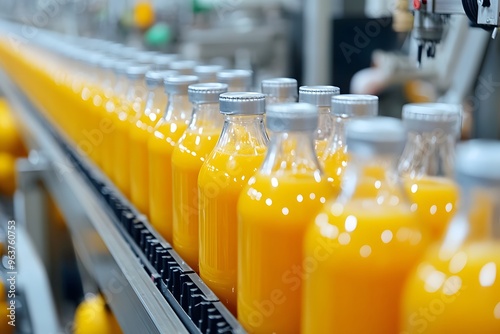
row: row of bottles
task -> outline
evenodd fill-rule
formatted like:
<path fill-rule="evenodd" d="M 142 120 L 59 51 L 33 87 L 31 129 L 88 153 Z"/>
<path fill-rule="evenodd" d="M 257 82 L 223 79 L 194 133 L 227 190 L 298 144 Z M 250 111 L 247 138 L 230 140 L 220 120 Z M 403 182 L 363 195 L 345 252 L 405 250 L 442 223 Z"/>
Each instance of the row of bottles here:
<path fill-rule="evenodd" d="M 113 44 L 91 52 L 75 47 L 60 47 L 55 54 L 36 46 L 23 46 L 33 52 L 15 53 L 3 41 L 0 46 L 5 68 L 70 138 L 120 189 L 209 286 L 249 332 L 304 333 L 356 332 L 398 333 L 437 333 L 445 331 L 492 332 L 500 331 L 500 301 L 495 267 L 499 262 L 496 238 L 498 193 L 500 189 L 499 142 L 472 141 L 461 145 L 455 157 L 455 144 L 460 131 L 461 111 L 458 106 L 442 104 L 411 104 L 403 107 L 402 120 L 378 116 L 378 97 L 366 95 L 342 95 L 334 86 L 297 86 L 297 81 L 288 77 L 261 81 L 261 93 L 251 92 L 251 71 L 225 70 L 217 66 L 198 66 L 193 61 L 174 60 L 175 56 L 146 53 Z M 42 92 L 36 89 L 33 78 L 48 88 Z M 468 307 L 478 305 L 472 313 Z"/>

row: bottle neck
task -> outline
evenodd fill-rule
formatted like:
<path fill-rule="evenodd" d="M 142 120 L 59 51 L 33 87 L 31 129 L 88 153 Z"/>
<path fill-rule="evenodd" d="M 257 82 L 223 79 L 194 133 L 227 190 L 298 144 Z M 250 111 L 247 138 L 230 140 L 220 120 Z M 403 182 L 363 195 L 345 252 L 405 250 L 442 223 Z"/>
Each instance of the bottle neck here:
<path fill-rule="evenodd" d="M 220 132 L 222 128 L 224 121 L 223 117 L 220 113 L 219 108 L 219 103 L 197 103 L 199 104 L 194 104 L 192 117 L 189 125 L 189 129 L 196 130 L 201 133 L 204 132 L 210 133 L 211 132 Z"/>
<path fill-rule="evenodd" d="M 226 115 L 224 118 L 224 123 L 221 135 L 216 147 L 217 148 L 229 148 L 239 155 L 258 155 L 263 153 L 266 146 L 267 146 L 269 139 L 265 130 L 263 119 L 264 119 L 263 115 Z"/>
<path fill-rule="evenodd" d="M 130 85 L 128 78 L 123 74 L 117 74 L 116 77 L 114 91 L 116 96 L 120 98 L 126 98 L 129 85 Z"/>
<path fill-rule="evenodd" d="M 342 183 L 342 191 L 338 200 L 345 203 L 354 198 L 370 198 L 376 200 L 377 205 L 394 206 L 406 205 L 408 209 L 410 205 L 406 193 L 400 180 L 397 176 L 396 170 L 396 166 L 398 158 L 396 154 L 375 154 L 359 154 L 356 152 L 349 152 L 349 162 L 345 171 Z"/>
<path fill-rule="evenodd" d="M 165 109 L 167 105 L 167 97 L 164 91 L 163 87 L 159 86 L 158 87 L 154 87 L 149 90 L 144 112 L 145 115 L 149 117 L 153 120 L 157 119 L 162 113 Z"/>
<path fill-rule="evenodd" d="M 168 94 L 168 102 L 165 114 L 164 115 L 164 119 L 168 122 L 181 122 L 188 123 L 192 116 L 193 111 L 193 107 L 188 98 L 188 95 L 178 94 Z"/>
<path fill-rule="evenodd" d="M 398 172 L 402 177 L 419 178 L 426 176 L 435 176 L 453 178 L 453 170 L 455 150 L 455 136 L 437 131 L 433 133 L 409 132 L 407 142 L 398 166 Z"/>
<path fill-rule="evenodd" d="M 345 128 L 348 118 L 336 116 L 331 117 L 332 125 L 332 130 L 331 132 L 328 146 L 323 155 L 323 159 L 338 152 L 345 152 L 346 148 Z"/>
<path fill-rule="evenodd" d="M 145 102 L 147 98 L 148 94 L 148 90 L 145 84 L 144 79 L 134 79 L 129 81 L 129 83 L 126 96 L 126 100 L 132 104 L 132 108 L 135 113 L 138 114 L 142 113 L 144 109 Z"/>
<path fill-rule="evenodd" d="M 449 250 L 451 254 L 468 242 L 480 242 L 496 240 L 500 242 L 500 187 L 498 183 L 494 185 L 484 183 L 482 184 L 458 180 L 460 185 L 460 192 L 461 196 L 459 210 L 452 220 L 446 233 L 442 247 L 444 254 Z"/>
<path fill-rule="evenodd" d="M 330 107 L 319 107 L 318 110 L 319 115 L 318 124 L 318 128 L 316 132 L 316 140 L 325 140 L 329 139 L 332 135 L 334 128 L 334 120 L 330 112 Z"/>
<path fill-rule="evenodd" d="M 260 171 L 263 175 L 279 174 L 295 175 L 306 174 L 313 175 L 319 179 L 323 175 L 314 148 L 314 135 L 313 131 L 306 132 L 298 131 L 293 132 L 272 132 L 266 157 Z"/>

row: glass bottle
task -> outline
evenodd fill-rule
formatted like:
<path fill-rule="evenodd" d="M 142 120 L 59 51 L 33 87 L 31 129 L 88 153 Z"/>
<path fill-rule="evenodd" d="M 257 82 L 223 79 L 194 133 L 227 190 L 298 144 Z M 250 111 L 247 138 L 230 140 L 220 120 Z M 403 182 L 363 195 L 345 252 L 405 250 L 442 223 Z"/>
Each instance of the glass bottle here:
<path fill-rule="evenodd" d="M 167 97 L 163 88 L 163 81 L 165 76 L 178 74 L 174 71 L 160 72 L 162 71 L 147 71 L 144 78 L 148 90 L 146 100 L 144 104 L 144 111 L 136 115 L 131 126 L 129 135 L 130 143 L 130 193 L 132 202 L 140 212 L 149 217 L 149 177 L 148 154 L 148 139 L 153 130 L 154 125 L 158 120 L 159 116 L 167 105 Z"/>
<path fill-rule="evenodd" d="M 261 93 L 239 92 L 223 93 L 220 97 L 220 111 L 224 116 L 225 120 L 222 132 L 216 146 L 203 165 L 198 176 L 199 210 L 200 258 L 199 262 L 200 276 L 232 313 L 236 316 L 237 252 L 237 216 L 236 205 L 241 191 L 263 162 L 268 139 L 263 122 L 263 116 L 265 109 L 265 96 Z"/>
<path fill-rule="evenodd" d="M 331 112 L 333 116 L 334 124 L 334 128 L 330 139 L 326 149 L 320 159 L 329 182 L 333 185 L 336 194 L 340 193 L 343 173 L 347 165 L 348 158 L 346 145 L 345 132 L 345 126 L 350 119 L 364 117 L 372 117 L 378 115 L 378 97 L 371 95 L 346 94 L 334 95 L 331 100 Z"/>
<path fill-rule="evenodd" d="M 147 97 L 148 91 L 145 80 L 145 76 L 150 67 L 149 65 L 139 64 L 133 64 L 128 66 L 126 70 L 126 74 L 129 84 L 127 89 L 126 96 L 127 101 L 131 104 L 132 108 L 133 116 L 133 121 L 141 116 L 142 112 L 144 111 L 145 103 Z"/>
<path fill-rule="evenodd" d="M 193 75 L 194 73 L 194 69 L 198 64 L 196 61 L 192 60 L 175 60 L 177 61 L 172 61 L 170 64 L 170 70 L 174 70 L 178 72 L 183 75 Z"/>
<path fill-rule="evenodd" d="M 415 268 L 406 285 L 400 321 L 402 330 L 406 333 L 500 333 L 500 282 L 497 277 L 500 261 L 500 142 L 489 140 L 473 140 L 456 145 L 455 173 L 456 181 L 460 188 L 460 203 L 457 214 L 453 217 L 442 240 L 428 249 L 427 253 Z"/>
<path fill-rule="evenodd" d="M 406 133 L 400 120 L 386 116 L 353 120 L 347 124 L 346 137 L 350 158 L 342 191 L 338 199 L 329 201 L 317 215 L 305 236 L 304 263 L 310 262 L 309 268 L 315 268 L 305 276 L 302 333 L 370 333 L 397 333 L 398 328 L 400 301 L 404 282 L 411 270 L 425 250 L 427 237 L 408 201 L 396 173 L 397 160 L 404 145 Z"/>
<path fill-rule="evenodd" d="M 217 82 L 224 83 L 228 85 L 228 92 L 246 92 L 251 91 L 252 83 L 252 77 L 253 73 L 251 70 L 235 69 L 227 69 L 218 72 L 216 76 Z"/>
<path fill-rule="evenodd" d="M 219 83 L 201 83 L 190 85 L 188 89 L 189 98 L 193 106 L 193 114 L 189 125 L 174 149 L 172 156 L 173 202 L 173 244 L 176 250 L 193 269 L 198 272 L 199 244 L 198 176 L 202 165 L 215 146 L 222 130 L 223 118 L 219 111 L 219 95 L 227 91 L 227 85 Z"/>
<path fill-rule="evenodd" d="M 318 124 L 318 115 L 316 106 L 303 103 L 272 104 L 266 108 L 267 127 L 271 134 L 268 150 L 263 164 L 241 193 L 238 203 L 238 300 L 237 304 L 239 321 L 248 332 L 259 333 L 295 333 L 300 331 L 301 301 L 301 278 L 294 273 L 302 268 L 302 249 L 304 233 L 312 217 L 332 195 L 332 189 L 323 175 L 314 150 L 314 133 Z"/>
<path fill-rule="evenodd" d="M 261 81 L 261 87 L 262 93 L 266 95 L 266 104 L 283 103 L 296 102 L 298 95 L 297 91 L 298 87 L 297 80 L 292 78 L 273 78 L 267 79 Z"/>
<path fill-rule="evenodd" d="M 319 119 L 319 123 L 315 138 L 315 147 L 318 158 L 321 159 L 333 134 L 334 126 L 334 119 L 331 113 L 331 100 L 334 95 L 340 95 L 340 88 L 333 86 L 301 86 L 299 89 L 299 102 L 309 103 L 318 107 Z"/>
<path fill-rule="evenodd" d="M 404 183 L 411 201 L 416 207 L 422 223 L 427 225 L 434 240 L 441 239 L 447 225 L 455 211 L 456 204 L 458 197 L 458 190 L 453 180 L 453 171 L 455 148 L 455 143 L 460 132 L 461 116 L 461 106 L 439 103 L 423 103 L 421 104 L 408 104 L 403 107 L 402 118 L 408 132 L 408 138 L 406 146 L 399 163 L 398 171 Z"/>
<path fill-rule="evenodd" d="M 150 221 L 155 228 L 169 243 L 173 243 L 172 234 L 173 215 L 172 196 L 172 154 L 175 146 L 182 135 L 187 128 L 193 109 L 191 103 L 188 98 L 188 86 L 199 82 L 197 76 L 184 76 L 180 75 L 165 78 L 164 83 L 164 89 L 168 96 L 168 104 L 164 114 L 155 125 L 152 136 L 150 136 L 148 141 L 149 179 L 149 191 Z"/>
<path fill-rule="evenodd" d="M 225 68 L 221 65 L 199 65 L 194 68 L 194 75 L 198 76 L 199 79 L 201 83 L 213 82 L 217 82 L 217 73 L 223 70 Z"/>

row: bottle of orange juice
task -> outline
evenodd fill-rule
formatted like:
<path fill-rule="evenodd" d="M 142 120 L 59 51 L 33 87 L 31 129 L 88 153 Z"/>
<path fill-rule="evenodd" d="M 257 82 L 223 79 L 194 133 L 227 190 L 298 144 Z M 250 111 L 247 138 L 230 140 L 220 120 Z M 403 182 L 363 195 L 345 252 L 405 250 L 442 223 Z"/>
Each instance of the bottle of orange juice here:
<path fill-rule="evenodd" d="M 292 78 L 273 78 L 267 79 L 261 81 L 261 89 L 262 93 L 266 95 L 266 104 L 268 105 L 276 103 L 283 103 L 296 102 L 298 97 L 297 88 L 298 90 L 297 80 Z"/>
<path fill-rule="evenodd" d="M 304 260 L 304 292 L 302 333 L 398 333 L 400 299 L 405 279 L 426 248 L 428 237 L 406 199 L 403 187 L 399 184 L 395 169 L 398 157 L 403 147 L 406 133 L 399 119 L 385 117 L 376 117 L 349 121 L 346 131 L 346 137 L 350 158 L 343 189 L 337 200 L 329 201 L 316 216 L 305 235 Z M 376 191 L 364 191 L 365 182 L 375 184 Z M 382 173 L 365 175 L 366 170 L 380 169 Z"/>
<path fill-rule="evenodd" d="M 442 237 L 447 225 L 455 210 L 458 194 L 458 190 L 452 179 L 455 148 L 455 142 L 460 134 L 461 114 L 461 106 L 441 103 L 423 103 L 421 104 L 408 104 L 403 107 L 402 118 L 408 132 L 408 139 L 407 144 L 399 163 L 399 173 L 403 179 L 409 196 L 416 209 L 422 223 L 428 225 L 432 238 L 436 240 Z"/>
<path fill-rule="evenodd" d="M 198 76 L 200 82 L 202 83 L 213 82 L 217 82 L 217 73 L 223 70 L 225 68 L 221 65 L 199 65 L 194 68 L 194 75 Z"/>
<path fill-rule="evenodd" d="M 331 98 L 336 95 L 340 95 L 340 88 L 333 86 L 301 86 L 299 89 L 299 102 L 309 103 L 317 106 L 319 114 L 319 123 L 315 138 L 315 147 L 318 158 L 321 159 L 333 133 L 334 125 L 334 118 L 331 112 Z"/>
<path fill-rule="evenodd" d="M 500 225 L 500 141 L 472 140 L 457 145 L 455 165 L 455 178 L 460 187 L 460 205 L 457 213 L 452 219 L 443 239 L 437 244 L 430 248 L 413 272 L 407 282 L 403 298 L 400 330 L 405 333 L 500 333 L 500 282 L 498 278 L 498 269 L 500 265 L 500 242 L 498 233 Z"/>
<path fill-rule="evenodd" d="M 298 333 L 300 329 L 302 291 L 301 284 L 304 263 L 302 257 L 303 235 L 312 218 L 332 195 L 332 189 L 323 174 L 318 162 L 314 148 L 314 133 L 318 124 L 317 106 L 303 103 L 284 103 L 271 105 L 266 108 L 267 127 L 271 135 L 266 157 L 261 167 L 241 193 L 238 203 L 238 293 L 237 297 L 238 319 L 246 330 L 253 333 Z"/>
<path fill-rule="evenodd" d="M 237 252 L 237 213 L 236 209 L 239 193 L 263 162 L 268 139 L 263 122 L 263 116 L 265 109 L 265 96 L 259 93 L 241 92 L 232 92 L 220 95 L 220 109 L 225 118 L 224 126 L 218 143 L 201 168 L 198 179 L 199 207 L 199 233 L 200 237 L 199 248 L 199 262 L 200 276 L 232 313 L 236 316 Z"/>
<path fill-rule="evenodd" d="M 237 69 L 226 69 L 218 72 L 216 76 L 217 82 L 224 83 L 228 85 L 228 92 L 246 92 L 251 91 L 252 85 L 252 77 L 253 73 L 251 70 Z"/>
<path fill-rule="evenodd" d="M 177 142 L 186 129 L 192 114 L 192 106 L 188 98 L 188 86 L 198 82 L 197 76 L 183 76 L 182 75 L 165 77 L 164 84 L 165 91 L 168 95 L 168 103 L 165 114 L 160 118 L 148 140 L 149 190 L 150 221 L 157 231 L 170 243 L 172 243 L 172 226 L 173 218 L 172 195 L 172 153 Z"/>
<path fill-rule="evenodd" d="M 350 119 L 366 117 L 372 117 L 378 115 L 378 97 L 371 95 L 345 94 L 334 95 L 331 100 L 331 111 L 333 118 L 334 129 L 320 160 L 323 166 L 329 181 L 333 186 L 336 194 L 340 192 L 343 173 L 347 165 L 347 158 L 345 132 L 345 126 Z"/>
<path fill-rule="evenodd" d="M 194 106 L 192 117 L 188 127 L 178 142 L 172 154 L 173 206 L 173 244 L 175 249 L 194 270 L 198 272 L 199 245 L 198 176 L 202 165 L 214 148 L 221 133 L 223 122 L 223 118 L 219 111 L 219 95 L 227 91 L 227 85 L 219 83 L 200 83 L 191 85 L 188 89 L 189 99 Z"/>
<path fill-rule="evenodd" d="M 139 113 L 133 118 L 132 125 L 130 129 L 130 178 L 131 200 L 138 210 L 145 215 L 149 217 L 149 179 L 148 140 L 150 135 L 153 131 L 154 126 L 167 106 L 167 97 L 164 91 L 163 85 L 163 81 L 166 76 L 177 75 L 176 71 L 150 71 L 145 73 L 145 80 L 148 91 L 146 99 L 144 103 L 145 108 L 143 112 Z"/>

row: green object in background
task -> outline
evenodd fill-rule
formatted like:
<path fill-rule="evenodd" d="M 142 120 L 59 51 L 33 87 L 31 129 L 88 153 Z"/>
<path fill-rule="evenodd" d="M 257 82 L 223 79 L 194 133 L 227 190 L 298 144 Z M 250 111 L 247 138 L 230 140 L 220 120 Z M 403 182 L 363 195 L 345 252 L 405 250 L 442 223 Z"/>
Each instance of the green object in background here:
<path fill-rule="evenodd" d="M 212 10 L 213 8 L 211 4 L 205 0 L 193 0 L 193 12 L 195 13 L 206 12 Z"/>
<path fill-rule="evenodd" d="M 170 43 L 172 39 L 172 32 L 170 26 L 164 23 L 157 23 L 147 30 L 144 36 L 145 43 L 149 46 L 157 47 L 160 46 L 164 46 Z"/>

